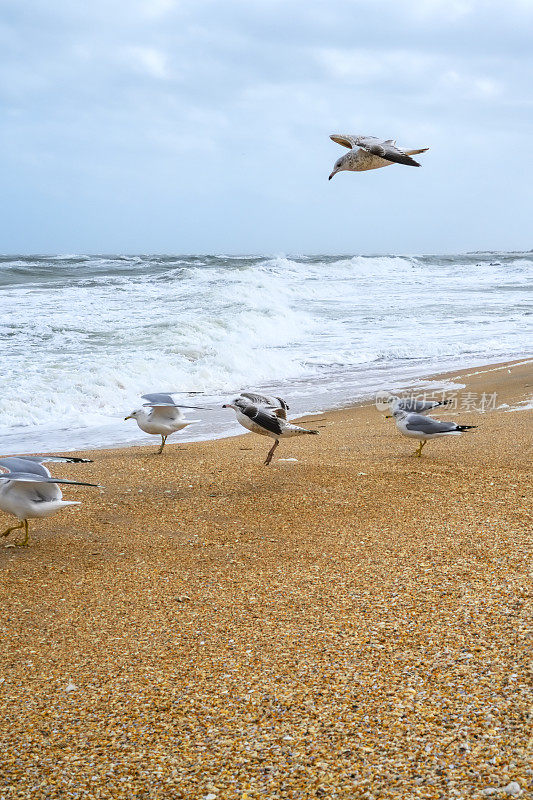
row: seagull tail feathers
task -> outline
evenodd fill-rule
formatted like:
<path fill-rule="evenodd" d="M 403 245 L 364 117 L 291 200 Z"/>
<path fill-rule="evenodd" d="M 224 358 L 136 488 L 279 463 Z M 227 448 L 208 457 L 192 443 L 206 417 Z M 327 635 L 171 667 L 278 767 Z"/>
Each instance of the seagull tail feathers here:
<path fill-rule="evenodd" d="M 461 432 L 472 429 L 476 428 L 479 426 L 467 425 L 458 425 L 457 428 L 457 430 L 461 431 Z"/>

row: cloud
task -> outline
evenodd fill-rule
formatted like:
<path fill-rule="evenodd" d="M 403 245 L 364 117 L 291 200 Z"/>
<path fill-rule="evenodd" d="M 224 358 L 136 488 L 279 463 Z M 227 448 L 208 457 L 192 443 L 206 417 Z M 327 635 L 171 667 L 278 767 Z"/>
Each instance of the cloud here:
<path fill-rule="evenodd" d="M 525 184 L 529 176 L 520 153 L 528 150 L 531 133 L 530 95 L 532 4 L 521 0 L 424 0 L 254 0 L 94 0 L 89 4 L 49 0 L 6 0 L 0 35 L 0 97 L 4 110 L 2 172 L 7 194 L 14 198 L 2 220 L 4 249 L 79 249 L 83 240 L 96 250 L 119 245 L 128 250 L 145 234 L 143 249 L 197 249 L 256 250 L 270 241 L 269 249 L 396 249 L 411 241 L 415 250 L 419 236 L 433 237 L 436 249 L 468 237 L 473 187 L 484 187 L 484 197 L 502 198 L 503 210 L 486 218 L 492 232 L 516 231 L 524 212 L 523 193 L 509 190 L 512 175 Z M 336 186 L 323 184 L 338 151 L 327 135 L 335 130 L 383 135 L 410 145 L 431 145 L 422 171 L 382 170 L 370 175 L 340 177 Z M 385 192 L 399 205 L 378 237 L 373 231 L 371 210 Z M 404 198 L 416 186 L 413 208 L 425 224 L 413 227 Z M 75 221 L 69 230 L 79 232 L 80 244 L 69 240 L 63 225 L 66 207 Z M 493 161 L 503 138 L 514 141 L 504 161 Z M 451 207 L 462 213 L 459 228 L 443 224 Z M 200 221 L 178 234 L 174 220 L 192 217 Z M 464 144 L 475 145 L 476 158 L 464 159 Z M 37 223 L 44 208 L 51 218 L 46 228 Z M 30 229 L 37 231 L 31 243 L 26 240 Z M 24 229 L 21 220 L 35 221 Z"/>
<path fill-rule="evenodd" d="M 162 79 L 170 78 L 166 54 L 157 49 L 152 47 L 138 46 L 129 46 L 120 49 L 120 54 L 123 61 L 134 70 L 155 78 Z"/>
<path fill-rule="evenodd" d="M 502 93 L 504 88 L 501 82 L 493 79 L 470 75 L 464 76 L 454 70 L 449 70 L 442 75 L 441 84 L 443 88 L 453 92 L 458 93 L 467 98 L 480 98 L 488 100 L 492 100 Z"/>

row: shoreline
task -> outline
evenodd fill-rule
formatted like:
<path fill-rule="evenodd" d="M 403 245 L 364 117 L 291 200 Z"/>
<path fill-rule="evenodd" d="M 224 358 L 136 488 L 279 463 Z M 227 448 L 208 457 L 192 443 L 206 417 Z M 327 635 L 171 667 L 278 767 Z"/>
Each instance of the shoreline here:
<path fill-rule="evenodd" d="M 446 373 L 465 384 L 464 395 L 496 394 L 499 408 L 481 414 L 471 408 L 443 409 L 436 415 L 479 426 L 465 435 L 429 442 L 420 459 L 411 457 L 417 443 L 398 434 L 394 423 L 369 404 L 326 412 L 313 422 L 322 435 L 282 441 L 269 468 L 262 464 L 271 441 L 255 434 L 167 447 L 161 456 L 146 446 L 81 452 L 96 459 L 90 464 L 50 464 L 54 475 L 102 483 L 104 490 L 65 486 L 65 497 L 83 502 L 51 518 L 30 523 L 30 548 L 15 548 L 11 538 L 0 540 L 0 626 L 4 646 L 0 652 L 0 708 L 8 724 L 0 734 L 3 756 L 0 794 L 19 797 L 201 800 L 212 795 L 219 800 L 308 800 L 375 796 L 383 799 L 465 797 L 482 800 L 484 789 L 517 783 L 516 796 L 525 796 L 529 779 L 527 653 L 532 487 L 530 468 L 533 434 L 531 412 L 515 410 L 533 395 L 530 360 Z"/>
<path fill-rule="evenodd" d="M 462 377 L 469 377 L 498 371 L 508 367 L 533 364 L 533 357 L 525 356 L 517 359 L 477 364 L 466 367 L 461 366 L 442 372 L 431 372 L 407 379 L 400 379 L 400 384 L 405 384 L 398 392 L 403 395 L 412 392 L 416 394 L 424 392 L 424 388 L 416 385 L 419 384 L 460 381 Z M 69 455 L 92 452 L 127 450 L 131 448 L 142 448 L 151 447 L 158 437 L 144 438 L 140 441 L 132 440 L 126 443 L 108 444 L 96 448 L 88 447 L 65 450 L 60 449 L 25 451 L 16 455 L 42 454 L 51 453 Z M 373 400 L 379 392 L 374 392 L 362 397 L 358 400 L 316 411 L 309 411 L 302 414 L 289 415 L 294 422 L 301 419 L 339 411 L 346 411 L 360 407 L 374 406 Z M 224 440 L 247 434 L 244 430 L 237 429 L 233 432 L 225 433 L 200 439 L 191 439 L 178 437 L 174 439 L 169 439 L 167 446 L 199 444 Z M 440 390 L 437 386 L 429 390 L 425 390 L 427 394 L 438 394 Z M 10 452 L 3 455 L 14 455 L 16 453 Z M 271 395 L 273 390 L 264 390 Z M 448 388 L 447 393 L 453 391 Z"/>

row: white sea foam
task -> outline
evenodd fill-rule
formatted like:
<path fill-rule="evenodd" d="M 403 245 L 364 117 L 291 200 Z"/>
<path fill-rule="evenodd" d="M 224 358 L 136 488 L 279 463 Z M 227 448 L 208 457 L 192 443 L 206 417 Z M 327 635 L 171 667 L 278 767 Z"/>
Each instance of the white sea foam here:
<path fill-rule="evenodd" d="M 225 396 L 249 386 L 286 393 L 295 412 L 343 404 L 436 370 L 519 357 L 527 352 L 527 282 L 532 266 L 531 254 L 475 254 L 471 256 L 419 257 L 382 256 L 273 258 L 210 256 L 73 256 L 0 258 L 3 310 L 0 326 L 3 385 L 0 395 L 0 451 L 7 452 L 118 444 L 142 437 L 122 420 L 137 405 L 142 392 L 173 389 L 205 392 L 202 403 L 220 405 Z M 204 412 L 202 424 L 190 431 L 197 439 L 234 430 L 234 423 L 221 414 Z"/>

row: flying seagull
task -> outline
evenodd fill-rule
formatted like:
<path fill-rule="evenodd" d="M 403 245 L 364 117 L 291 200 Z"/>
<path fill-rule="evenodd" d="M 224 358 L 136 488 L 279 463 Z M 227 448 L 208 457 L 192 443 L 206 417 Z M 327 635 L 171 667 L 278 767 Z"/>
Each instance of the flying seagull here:
<path fill-rule="evenodd" d="M 195 409 L 199 410 L 198 407 L 176 404 L 170 393 L 152 393 L 141 396 L 146 402 L 141 409 L 135 410 L 124 420 L 135 419 L 140 429 L 147 433 L 161 436 L 161 444 L 157 454 L 162 453 L 168 436 L 183 429 L 189 425 L 197 422 L 200 420 L 186 420 L 181 408 Z M 150 411 L 144 409 L 149 407 Z"/>
<path fill-rule="evenodd" d="M 384 140 L 371 136 L 357 136 L 338 134 L 334 134 L 329 137 L 337 143 L 350 149 L 348 153 L 344 155 L 335 162 L 333 171 L 329 176 L 329 181 L 338 172 L 345 170 L 352 171 L 365 171 L 387 166 L 395 163 L 417 167 L 422 166 L 410 156 L 425 152 L 430 148 L 407 150 L 397 147 L 395 139 Z"/>
<path fill-rule="evenodd" d="M 411 413 L 398 408 L 392 412 L 398 429 L 405 437 L 418 439 L 420 443 L 414 454 L 421 458 L 422 450 L 428 440 L 445 436 L 456 436 L 461 434 L 465 431 L 478 427 L 470 425 L 459 425 L 453 422 L 443 422 L 430 417 L 415 413 Z"/>
<path fill-rule="evenodd" d="M 85 459 L 62 459 L 53 456 L 49 458 L 11 457 L 0 460 L 0 509 L 18 518 L 20 524 L 6 528 L 0 535 L 4 537 L 16 530 L 24 527 L 25 537 L 21 542 L 16 542 L 17 546 L 28 546 L 29 531 L 28 520 L 32 518 L 42 518 L 50 516 L 67 506 L 78 504 L 78 501 L 66 501 L 62 499 L 62 494 L 59 484 L 97 487 L 97 484 L 76 481 L 52 477 L 47 468 L 42 465 L 42 460 L 82 461 Z"/>
<path fill-rule="evenodd" d="M 233 408 L 236 413 L 237 420 L 242 426 L 255 433 L 275 439 L 274 444 L 267 454 L 265 465 L 270 464 L 275 450 L 279 444 L 280 438 L 287 438 L 307 434 L 318 434 L 318 430 L 309 430 L 293 424 L 286 421 L 286 414 L 287 404 L 282 400 L 284 407 L 273 408 L 266 405 L 253 404 L 243 393 L 240 397 L 234 399 L 232 403 L 225 404 L 222 408 Z M 279 398 L 268 398 L 279 400 Z"/>

